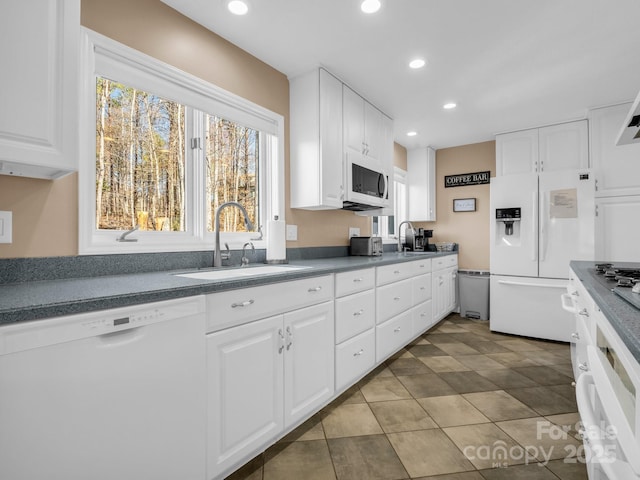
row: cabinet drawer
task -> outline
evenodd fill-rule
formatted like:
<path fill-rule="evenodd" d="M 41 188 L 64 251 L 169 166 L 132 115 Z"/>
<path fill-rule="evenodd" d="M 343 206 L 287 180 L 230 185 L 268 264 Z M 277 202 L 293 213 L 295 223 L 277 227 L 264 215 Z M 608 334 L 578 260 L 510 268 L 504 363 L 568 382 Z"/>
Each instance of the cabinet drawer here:
<path fill-rule="evenodd" d="M 207 295 L 207 331 L 209 332 L 248 322 L 254 320 L 333 299 L 333 275 L 307 278 L 286 282 L 281 282 L 267 285 L 228 291 Z"/>
<path fill-rule="evenodd" d="M 431 258 L 426 258 L 417 261 L 411 262 L 410 261 L 410 265 L 413 271 L 413 275 L 420 275 L 431 272 L 432 268 L 432 262 Z"/>
<path fill-rule="evenodd" d="M 458 262 L 458 258 L 457 254 L 455 255 L 450 255 L 439 257 L 434 258 L 432 261 L 432 269 L 433 271 L 442 269 L 454 266 L 457 266 Z"/>
<path fill-rule="evenodd" d="M 375 285 L 375 269 L 373 268 L 359 270 L 339 273 L 335 275 L 335 283 L 336 297 L 340 297 L 348 295 L 373 288 Z"/>
<path fill-rule="evenodd" d="M 405 345 L 409 342 L 413 336 L 412 327 L 412 311 L 409 310 L 376 327 L 376 361 L 380 362 Z"/>
<path fill-rule="evenodd" d="M 421 275 L 412 279 L 413 301 L 413 305 L 419 304 L 431 298 L 432 280 L 431 274 L 429 273 L 427 274 Z"/>
<path fill-rule="evenodd" d="M 434 324 L 433 318 L 433 307 L 432 300 L 428 300 L 412 308 L 413 336 L 417 336 L 423 333 Z"/>
<path fill-rule="evenodd" d="M 376 321 L 379 324 L 412 307 L 412 280 L 408 279 L 377 288 L 376 295 Z"/>
<path fill-rule="evenodd" d="M 387 284 L 408 278 L 414 276 L 414 268 L 411 261 L 405 263 L 401 263 L 376 267 L 376 283 L 378 286 Z"/>
<path fill-rule="evenodd" d="M 336 316 L 335 340 L 337 344 L 370 328 L 375 325 L 375 295 L 374 290 L 369 290 L 337 299 L 335 302 Z"/>
<path fill-rule="evenodd" d="M 365 373 L 375 365 L 375 329 L 371 328 L 363 333 L 342 343 L 336 347 L 336 370 L 335 374 L 336 384 L 336 391 L 348 386 Z"/>

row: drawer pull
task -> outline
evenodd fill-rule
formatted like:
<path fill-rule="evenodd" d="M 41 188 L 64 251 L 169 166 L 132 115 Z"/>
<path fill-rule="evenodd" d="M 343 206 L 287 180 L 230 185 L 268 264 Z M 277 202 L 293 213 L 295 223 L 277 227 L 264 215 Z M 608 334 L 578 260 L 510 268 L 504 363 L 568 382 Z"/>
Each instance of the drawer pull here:
<path fill-rule="evenodd" d="M 589 314 L 586 308 L 583 308 L 582 310 L 578 312 L 579 315 L 589 317 Z"/>
<path fill-rule="evenodd" d="M 251 305 L 255 302 L 254 301 L 253 299 L 250 300 L 238 303 L 233 303 L 231 306 L 231 308 L 237 308 L 246 307 Z"/>
<path fill-rule="evenodd" d="M 574 340 L 579 340 L 580 338 L 579 333 L 575 332 L 573 333 L 571 333 L 571 338 L 576 339 Z"/>
<path fill-rule="evenodd" d="M 419 288 L 421 289 L 419 290 L 423 291 L 427 288 L 423 286 Z"/>
<path fill-rule="evenodd" d="M 583 362 L 578 364 L 578 367 L 580 370 L 585 372 L 589 370 L 588 366 L 586 362 Z"/>
<path fill-rule="evenodd" d="M 353 354 L 354 357 L 361 356 L 364 352 L 363 348 L 362 350 L 361 348 L 359 351 Z"/>
<path fill-rule="evenodd" d="M 396 327 L 398 328 L 394 329 L 394 333 L 396 333 L 400 332 L 401 328 L 400 327 Z"/>
<path fill-rule="evenodd" d="M 428 314 L 425 312 L 424 312 L 420 314 L 420 317 L 426 317 Z"/>
<path fill-rule="evenodd" d="M 402 298 L 400 297 L 394 297 L 393 299 L 394 301 L 398 301 Z"/>
<path fill-rule="evenodd" d="M 394 270 L 393 273 L 396 274 L 396 275 L 402 273 L 398 270 Z"/>
<path fill-rule="evenodd" d="M 358 311 L 353 313 L 353 316 L 361 316 L 364 312 L 363 308 Z"/>
<path fill-rule="evenodd" d="M 320 286 L 316 286 L 318 287 L 309 288 L 308 291 L 309 293 L 318 292 L 322 290 L 322 287 Z"/>
<path fill-rule="evenodd" d="M 354 277 L 353 282 L 361 282 L 364 280 L 360 277 L 356 278 L 355 279 Z"/>

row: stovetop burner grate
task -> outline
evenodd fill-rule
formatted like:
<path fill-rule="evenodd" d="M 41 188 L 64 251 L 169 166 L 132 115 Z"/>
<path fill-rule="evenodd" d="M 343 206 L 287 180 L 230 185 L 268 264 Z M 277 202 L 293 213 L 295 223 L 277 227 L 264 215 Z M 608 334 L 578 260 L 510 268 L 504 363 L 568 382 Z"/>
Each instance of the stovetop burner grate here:
<path fill-rule="evenodd" d="M 636 283 L 640 283 L 640 269 L 634 268 L 617 267 L 611 263 L 599 263 L 595 265 L 597 273 L 612 281 L 617 281 L 616 286 L 627 287 L 633 287 Z"/>

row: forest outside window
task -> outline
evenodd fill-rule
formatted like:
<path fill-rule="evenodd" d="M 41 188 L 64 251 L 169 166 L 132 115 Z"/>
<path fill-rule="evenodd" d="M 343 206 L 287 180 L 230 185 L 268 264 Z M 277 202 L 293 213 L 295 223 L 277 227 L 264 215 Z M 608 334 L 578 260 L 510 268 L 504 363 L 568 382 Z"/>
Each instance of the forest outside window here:
<path fill-rule="evenodd" d="M 276 215 L 282 218 L 283 192 L 279 186 L 283 184 L 283 121 L 282 117 L 149 57 L 85 29 L 85 61 L 91 74 L 85 81 L 83 98 L 93 98 L 84 108 L 87 121 L 81 138 L 83 158 L 95 161 L 82 161 L 79 174 L 80 253 L 115 253 L 214 249 L 215 213 L 221 204 L 231 201 L 244 205 L 251 222 L 257 228 Z M 236 249 L 251 239 L 258 248 L 263 245 L 260 232 L 247 232 L 240 209 L 229 208 L 220 213 L 221 240 Z M 133 228 L 138 230 L 127 237 L 138 242 L 116 242 L 119 235 Z"/>

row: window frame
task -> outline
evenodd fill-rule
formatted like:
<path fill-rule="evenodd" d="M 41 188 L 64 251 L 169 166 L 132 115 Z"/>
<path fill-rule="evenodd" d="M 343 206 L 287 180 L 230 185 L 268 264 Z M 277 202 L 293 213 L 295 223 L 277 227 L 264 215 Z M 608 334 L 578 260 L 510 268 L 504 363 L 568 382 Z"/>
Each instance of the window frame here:
<path fill-rule="evenodd" d="M 215 245 L 215 232 L 206 232 L 206 221 L 204 152 L 191 149 L 191 138 L 203 137 L 201 120 L 206 113 L 220 116 L 260 131 L 260 146 L 261 158 L 259 182 L 259 217 L 262 224 L 262 235 L 256 232 L 221 233 L 221 243 L 228 243 L 231 249 L 240 249 L 245 242 L 252 241 L 256 248 L 265 248 L 268 235 L 268 219 L 276 217 L 284 221 L 284 131 L 284 117 L 280 115 L 201 79 L 95 32 L 82 27 L 80 139 L 80 159 L 78 171 L 78 204 L 79 254 L 98 254 L 213 250 Z M 116 242 L 124 230 L 98 230 L 95 225 L 96 193 L 95 189 L 96 79 L 99 75 L 144 90 L 185 105 L 188 109 L 185 113 L 185 232 L 136 231 L 128 238 L 137 238 L 138 242 Z"/>
<path fill-rule="evenodd" d="M 375 216 L 379 226 L 385 225 L 382 229 L 382 233 L 379 234 L 385 244 L 394 244 L 398 242 L 397 233 L 395 229 L 399 223 L 407 219 L 399 219 L 398 210 L 400 207 L 399 200 L 402 200 L 404 207 L 404 214 L 408 217 L 408 194 L 407 171 L 396 166 L 394 166 L 393 173 L 393 179 L 394 183 L 399 183 L 404 185 L 404 194 L 402 199 L 400 199 L 400 195 L 395 185 L 394 186 L 394 192 L 393 215 L 396 219 L 393 232 L 388 232 L 388 219 L 389 215 L 383 215 Z M 372 219 L 372 232 L 373 230 L 373 217 Z"/>

